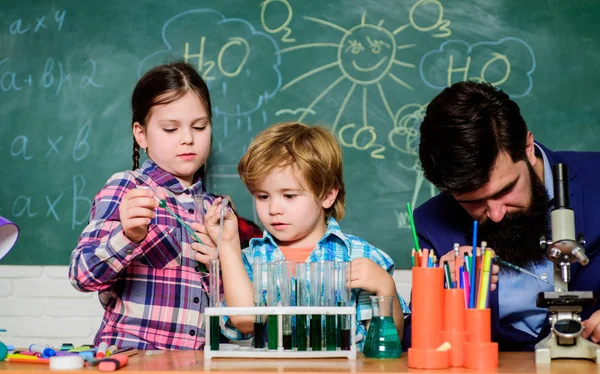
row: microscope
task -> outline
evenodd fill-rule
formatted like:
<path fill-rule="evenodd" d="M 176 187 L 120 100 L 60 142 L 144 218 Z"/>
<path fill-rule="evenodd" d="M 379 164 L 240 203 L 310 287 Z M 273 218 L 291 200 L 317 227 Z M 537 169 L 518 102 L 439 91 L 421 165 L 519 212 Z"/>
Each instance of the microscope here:
<path fill-rule="evenodd" d="M 535 352 L 536 364 L 550 364 L 552 359 L 559 358 L 574 358 L 593 359 L 600 365 L 600 346 L 580 337 L 583 330 L 580 314 L 584 306 L 591 305 L 595 300 L 593 291 L 568 291 L 571 264 L 577 262 L 584 266 L 588 264 L 589 260 L 585 253 L 585 241 L 582 235 L 575 239 L 574 211 L 569 208 L 569 201 L 568 170 L 565 164 L 557 164 L 552 167 L 555 202 L 551 215 L 552 241 L 548 240 L 542 236 L 540 240 L 541 248 L 545 250 L 548 257 L 554 264 L 554 276 L 555 290 L 551 292 L 542 292 L 537 295 L 537 307 L 548 308 L 550 313 L 549 320 L 551 327 L 551 333 L 535 346 Z"/>

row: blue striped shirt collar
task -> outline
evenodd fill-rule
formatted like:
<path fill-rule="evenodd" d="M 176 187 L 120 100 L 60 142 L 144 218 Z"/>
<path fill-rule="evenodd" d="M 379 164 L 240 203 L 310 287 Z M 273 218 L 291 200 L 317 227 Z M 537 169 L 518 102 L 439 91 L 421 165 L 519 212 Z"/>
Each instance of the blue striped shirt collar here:
<path fill-rule="evenodd" d="M 327 230 L 323 236 L 315 246 L 315 250 L 310 254 L 308 261 L 312 257 L 316 255 L 319 257 L 315 252 L 323 250 L 323 244 L 330 240 L 335 240 L 335 238 L 339 238 L 344 243 L 346 251 L 346 255 L 348 256 L 347 261 L 350 257 L 351 242 L 342 232 L 339 224 L 335 218 L 330 217 L 327 222 Z M 250 240 L 249 248 L 266 247 L 266 252 L 267 258 L 270 258 L 274 250 L 279 247 L 274 236 L 265 229 L 262 238 L 254 238 Z"/>

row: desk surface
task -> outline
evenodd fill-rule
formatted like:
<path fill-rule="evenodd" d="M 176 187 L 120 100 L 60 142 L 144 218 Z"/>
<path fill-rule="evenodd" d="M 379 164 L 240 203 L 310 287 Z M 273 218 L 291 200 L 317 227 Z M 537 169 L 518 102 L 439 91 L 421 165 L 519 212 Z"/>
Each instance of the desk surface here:
<path fill-rule="evenodd" d="M 344 359 L 237 359 L 216 358 L 211 361 L 205 361 L 203 351 L 168 351 L 163 354 L 148 356 L 142 350 L 137 355 L 131 356 L 128 365 L 117 372 L 122 373 L 143 373 L 152 372 L 153 374 L 183 372 L 255 373 L 282 372 L 290 374 L 313 372 L 342 373 L 346 372 L 353 373 L 471 373 L 476 371 L 462 368 L 453 368 L 446 370 L 434 370 L 430 371 L 411 369 L 407 368 L 407 356 L 405 352 L 400 359 L 377 360 L 364 358 L 360 353 L 356 361 Z M 533 353 L 511 352 L 500 352 L 499 366 L 495 373 L 532 373 L 555 374 L 600 373 L 600 369 L 595 362 L 586 360 L 555 360 L 551 365 L 535 366 Z M 19 373 L 29 374 L 35 372 L 50 371 L 48 365 L 0 362 L 0 372 Z M 64 372 L 74 374 L 87 373 L 98 370 L 85 368 L 78 370 Z M 60 373 L 52 369 L 51 373 Z"/>

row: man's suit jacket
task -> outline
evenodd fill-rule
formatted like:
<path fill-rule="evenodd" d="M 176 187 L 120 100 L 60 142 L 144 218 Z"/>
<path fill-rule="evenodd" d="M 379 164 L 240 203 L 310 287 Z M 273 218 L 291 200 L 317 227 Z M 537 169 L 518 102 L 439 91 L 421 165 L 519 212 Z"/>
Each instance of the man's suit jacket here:
<path fill-rule="evenodd" d="M 584 233 L 587 242 L 586 252 L 590 259 L 589 264 L 585 267 L 575 263 L 571 268 L 570 290 L 585 291 L 600 291 L 600 255 L 596 255 L 600 247 L 600 152 L 553 152 L 537 143 L 544 150 L 551 166 L 561 162 L 568 166 L 570 181 L 570 207 L 574 210 L 576 233 Z M 414 217 L 421 248 L 433 248 L 438 258 L 452 250 L 455 242 L 469 246 L 471 238 L 467 237 L 474 221 L 451 195 L 441 194 L 432 198 L 415 210 Z M 497 290 L 490 294 L 490 306 L 492 314 L 492 339 L 499 343 L 500 350 L 533 350 L 536 343 L 548 335 L 550 328 L 547 317 L 545 324 L 537 338 L 506 324 L 501 325 L 498 316 L 498 294 Z M 405 322 L 405 330 L 403 342 L 405 350 L 410 346 L 411 334 L 410 316 Z M 594 305 L 585 308 L 581 314 L 582 321 L 587 319 L 592 313 L 600 308 L 600 299 Z M 502 275 L 497 286 L 502 288 Z"/>

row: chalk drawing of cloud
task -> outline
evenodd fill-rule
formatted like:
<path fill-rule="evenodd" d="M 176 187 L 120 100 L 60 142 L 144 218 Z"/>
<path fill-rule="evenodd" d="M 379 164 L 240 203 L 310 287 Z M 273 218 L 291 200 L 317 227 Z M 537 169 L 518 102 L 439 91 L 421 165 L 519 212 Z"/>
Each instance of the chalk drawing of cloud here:
<path fill-rule="evenodd" d="M 467 80 L 487 81 L 502 89 L 512 97 L 516 98 L 528 95 L 532 88 L 533 84 L 532 74 L 536 67 L 536 60 L 532 48 L 523 40 L 512 37 L 507 37 L 497 41 L 479 42 L 471 45 L 461 40 L 450 40 L 442 43 L 438 49 L 427 52 L 421 59 L 419 66 L 419 71 L 422 81 L 431 88 L 440 90 L 458 81 Z"/>
<path fill-rule="evenodd" d="M 137 71 L 139 78 L 152 67 L 171 60 L 184 59 L 196 67 L 208 84 L 215 115 L 236 116 L 246 116 L 261 108 L 266 101 L 275 96 L 281 87 L 280 60 L 279 47 L 273 38 L 267 34 L 258 31 L 246 20 L 234 18 L 227 18 L 221 13 L 211 9 L 194 9 L 178 14 L 165 22 L 162 28 L 162 40 L 165 47 L 153 52 L 140 61 Z"/>

